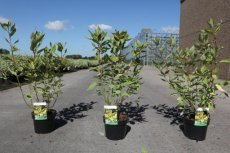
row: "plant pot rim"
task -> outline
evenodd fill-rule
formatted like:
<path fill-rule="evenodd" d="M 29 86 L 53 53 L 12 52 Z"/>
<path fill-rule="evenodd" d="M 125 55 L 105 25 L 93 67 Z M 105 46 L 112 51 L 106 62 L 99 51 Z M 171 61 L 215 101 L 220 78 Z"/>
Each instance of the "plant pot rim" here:
<path fill-rule="evenodd" d="M 195 115 L 194 113 L 189 113 L 185 115 L 184 118 L 184 123 L 186 121 L 192 123 L 196 122 L 195 121 Z M 211 118 L 210 119 L 210 115 L 208 112 L 208 118 L 207 127 L 209 125 Z M 191 118 L 192 115 L 194 115 L 194 117 Z"/>
<path fill-rule="evenodd" d="M 48 109 L 47 114 L 47 116 L 51 116 L 55 117 L 57 115 L 57 111 L 54 109 Z M 31 113 L 33 120 L 35 118 L 33 110 Z"/>
<path fill-rule="evenodd" d="M 127 124 L 129 119 L 128 117 L 129 116 L 125 114 L 127 117 L 127 119 L 123 120 L 119 120 L 118 118 L 118 125 L 126 125 Z M 105 118 L 103 114 L 103 121 L 105 124 Z"/>

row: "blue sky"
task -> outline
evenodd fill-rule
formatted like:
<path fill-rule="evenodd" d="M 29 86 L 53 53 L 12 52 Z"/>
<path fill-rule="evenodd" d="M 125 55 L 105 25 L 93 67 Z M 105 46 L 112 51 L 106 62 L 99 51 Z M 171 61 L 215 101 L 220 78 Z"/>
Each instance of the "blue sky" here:
<path fill-rule="evenodd" d="M 30 54 L 29 48 L 31 31 L 32 32 L 36 30 L 46 33 L 44 44 L 45 45 L 51 42 L 67 42 L 68 54 L 80 54 L 84 56 L 91 56 L 95 54 L 92 50 L 91 42 L 86 38 L 90 35 L 88 31 L 98 26 L 98 25 L 110 33 L 115 30 L 127 30 L 131 37 L 135 37 L 142 28 L 150 28 L 154 31 L 162 31 L 177 32 L 179 27 L 180 8 L 180 4 L 179 0 L 6 0 L 0 0 L 1 7 L 0 12 L 0 23 L 9 20 L 16 23 L 17 29 L 17 33 L 14 39 L 19 39 L 20 41 L 18 46 L 21 54 Z M 0 29 L 0 48 L 7 48 L 4 39 L 5 34 Z"/>

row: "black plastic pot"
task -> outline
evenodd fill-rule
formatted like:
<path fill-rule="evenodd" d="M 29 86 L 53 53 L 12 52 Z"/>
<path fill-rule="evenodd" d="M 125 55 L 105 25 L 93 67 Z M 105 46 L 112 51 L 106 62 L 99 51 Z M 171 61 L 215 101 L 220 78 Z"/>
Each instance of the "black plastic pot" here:
<path fill-rule="evenodd" d="M 189 138 L 189 139 L 198 140 L 196 141 L 201 141 L 205 140 L 207 131 L 208 125 L 206 126 L 194 126 L 194 114 L 190 114 L 192 115 L 185 116 L 184 119 L 184 132 L 185 136 Z M 209 124 L 209 120 L 208 123 Z M 209 119 L 210 121 L 210 118 Z"/>
<path fill-rule="evenodd" d="M 31 113 L 32 115 L 34 126 L 35 133 L 42 134 L 44 134 L 49 133 L 53 131 L 55 127 L 55 117 L 57 113 L 56 110 L 54 110 L 50 109 L 49 111 L 48 109 L 47 116 L 47 120 L 35 120 L 35 118 L 33 112 Z"/>
<path fill-rule="evenodd" d="M 105 124 L 105 135 L 108 139 L 113 140 L 119 140 L 124 139 L 127 133 L 127 125 L 128 119 L 124 120 L 120 121 L 119 120 L 118 125 L 111 125 Z"/>

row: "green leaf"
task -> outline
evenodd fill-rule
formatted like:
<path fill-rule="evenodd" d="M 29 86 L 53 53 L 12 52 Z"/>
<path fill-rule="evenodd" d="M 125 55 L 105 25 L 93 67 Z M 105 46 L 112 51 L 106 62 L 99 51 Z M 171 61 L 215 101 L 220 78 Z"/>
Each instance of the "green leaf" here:
<path fill-rule="evenodd" d="M 125 97 L 129 97 L 130 95 L 129 94 L 125 92 L 126 93 L 124 93 L 120 96 Z"/>
<path fill-rule="evenodd" d="M 214 69 L 213 70 L 213 74 L 217 74 L 219 72 L 219 68 L 218 67 Z"/>
<path fill-rule="evenodd" d="M 119 95 L 120 93 L 121 95 L 121 90 L 116 90 L 115 93 Z"/>
<path fill-rule="evenodd" d="M 27 95 L 25 96 L 29 99 L 32 99 L 32 96 L 31 95 Z"/>
<path fill-rule="evenodd" d="M 219 61 L 222 63 L 230 63 L 230 59 L 225 59 L 223 60 Z"/>
<path fill-rule="evenodd" d="M 18 71 L 21 72 L 22 72 L 24 68 L 22 67 L 18 67 Z"/>
<path fill-rule="evenodd" d="M 116 87 L 115 85 L 111 84 L 108 85 L 110 89 L 112 89 Z"/>
<path fill-rule="evenodd" d="M 122 76 L 124 75 L 122 74 L 117 74 L 115 77 L 115 79 L 118 79 Z"/>
<path fill-rule="evenodd" d="M 96 87 L 97 83 L 96 81 L 95 81 L 91 83 L 88 88 L 87 91 L 91 91 L 92 90 Z"/>
<path fill-rule="evenodd" d="M 13 52 L 16 51 L 20 50 L 15 46 L 13 46 L 12 49 Z"/>
<path fill-rule="evenodd" d="M 211 17 L 209 21 L 208 22 L 208 23 L 210 27 L 214 27 L 214 21 Z"/>
<path fill-rule="evenodd" d="M 218 84 L 215 85 L 218 90 L 224 93 L 228 93 Z"/>
<path fill-rule="evenodd" d="M 171 45 L 174 46 L 176 45 L 176 40 L 177 39 L 173 38 L 172 39 Z"/>
<path fill-rule="evenodd" d="M 17 40 L 13 43 L 16 44 L 20 41 L 18 40 Z"/>
<path fill-rule="evenodd" d="M 160 39 L 159 38 L 155 38 L 152 40 L 156 46 L 159 46 L 160 44 Z"/>
<path fill-rule="evenodd" d="M 35 69 L 35 66 L 33 62 L 29 63 L 30 70 L 31 69 Z"/>
<path fill-rule="evenodd" d="M 14 71 L 10 70 L 10 73 L 15 76 L 17 76 L 17 73 Z"/>
<path fill-rule="evenodd" d="M 206 77 L 205 79 L 204 77 L 203 83 L 207 85 L 208 85 L 209 81 L 210 80 Z"/>
<path fill-rule="evenodd" d="M 35 51 L 37 50 L 35 49 L 39 49 L 38 48 L 41 44 L 45 35 L 43 33 L 36 31 L 32 33 L 31 36 L 31 41 L 30 50 Z"/>
<path fill-rule="evenodd" d="M 10 35 L 11 38 L 15 33 L 16 31 L 15 24 L 11 27 L 10 32 L 9 36 Z"/>
<path fill-rule="evenodd" d="M 201 68 L 201 72 L 204 74 L 208 69 L 204 64 Z"/>
<path fill-rule="evenodd" d="M 128 80 L 123 84 L 127 86 L 133 84 L 133 82 L 132 81 L 128 81 Z"/>
<path fill-rule="evenodd" d="M 58 51 L 62 52 L 64 48 L 65 47 L 61 44 L 63 43 L 58 42 L 57 44 L 58 48 L 57 46 L 58 50 Z"/>
<path fill-rule="evenodd" d="M 10 43 L 8 39 L 6 37 L 5 40 L 8 44 Z"/>
<path fill-rule="evenodd" d="M 116 62 L 120 59 L 119 58 L 115 56 L 111 56 L 110 58 L 112 62 Z"/>
<path fill-rule="evenodd" d="M 148 151 L 143 147 L 142 146 L 141 153 L 148 153 Z"/>
<path fill-rule="evenodd" d="M 44 48 L 43 48 L 39 50 L 36 52 L 39 54 L 44 51 Z"/>
<path fill-rule="evenodd" d="M 189 75 L 185 75 L 184 73 L 183 78 L 186 79 L 184 80 L 188 82 L 190 80 Z"/>
<path fill-rule="evenodd" d="M 1 23 L 1 28 L 2 26 L 3 30 L 7 31 L 8 27 L 8 24 L 6 23 Z"/>

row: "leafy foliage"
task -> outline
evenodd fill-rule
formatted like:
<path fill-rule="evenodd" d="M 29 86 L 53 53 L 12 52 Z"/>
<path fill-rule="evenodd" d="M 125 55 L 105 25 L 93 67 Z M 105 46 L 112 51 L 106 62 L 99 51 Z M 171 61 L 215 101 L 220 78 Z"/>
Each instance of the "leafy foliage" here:
<path fill-rule="evenodd" d="M 117 31 L 113 33 L 110 38 L 107 38 L 107 33 L 98 28 L 94 32 L 90 32 L 91 36 L 89 39 L 92 41 L 92 44 L 96 52 L 96 58 L 99 65 L 92 70 L 98 73 L 97 77 L 97 81 L 93 82 L 89 87 L 88 90 L 90 90 L 97 86 L 97 93 L 103 97 L 105 103 L 109 105 L 115 104 L 117 105 L 121 104 L 128 98 L 133 95 L 138 93 L 139 90 L 142 83 L 139 75 L 142 68 L 140 64 L 141 60 L 140 59 L 142 55 L 143 49 L 147 47 L 147 44 L 142 44 L 139 42 L 136 43 L 134 49 L 132 53 L 133 57 L 132 61 L 128 63 L 125 60 L 125 55 L 122 55 L 121 51 L 127 47 L 126 44 L 130 39 L 127 32 L 123 31 L 121 32 Z"/>
<path fill-rule="evenodd" d="M 68 59 L 59 57 L 57 58 L 56 58 L 54 62 L 58 65 L 59 65 L 59 72 L 72 72 L 76 71 L 80 69 L 87 69 L 91 67 L 94 67 L 98 65 L 98 61 L 97 60 L 79 59 L 76 60 L 72 59 Z M 8 68 L 10 64 L 11 60 L 10 61 L 11 55 L 7 55 L 3 54 L 1 55 L 0 56 L 0 78 L 3 78 L 8 79 L 12 77 L 13 76 L 9 70 Z M 23 70 L 28 69 L 27 64 L 30 59 L 31 61 L 32 56 L 14 55 L 14 60 L 19 62 L 16 63 L 20 64 L 23 69 Z M 42 71 L 43 71 L 43 67 L 40 66 L 37 70 Z M 43 62 L 40 60 L 38 60 L 38 62 Z M 38 64 L 41 65 L 43 64 Z M 22 76 L 25 77 L 27 76 Z"/>
<path fill-rule="evenodd" d="M 197 107 L 202 107 L 212 109 L 214 109 L 215 105 L 214 100 L 217 95 L 217 90 L 222 92 L 227 95 L 227 94 L 217 82 L 217 78 L 218 66 L 217 58 L 221 49 L 217 44 L 216 39 L 216 34 L 220 29 L 221 23 L 215 23 L 211 18 L 206 28 L 201 31 L 198 38 L 198 42 L 191 47 L 184 50 L 175 47 L 175 38 L 171 38 L 165 43 L 163 45 L 159 39 L 154 39 L 155 47 L 151 48 L 155 51 L 155 53 L 157 60 L 153 62 L 156 67 L 160 72 L 160 76 L 162 76 L 162 80 L 167 82 L 174 92 L 171 94 L 177 96 L 178 107 L 179 106 L 183 109 L 189 107 L 191 112 L 195 112 Z M 168 56 L 164 56 L 163 53 L 167 51 L 171 52 Z"/>
<path fill-rule="evenodd" d="M 36 31 L 32 33 L 30 39 L 31 39 L 30 50 L 33 56 L 22 56 L 14 54 L 19 50 L 17 47 L 18 40 L 14 41 L 13 38 L 16 32 L 16 26 L 10 22 L 6 23 L 1 24 L 2 29 L 6 32 L 8 37 L 4 39 L 9 45 L 10 55 L 0 55 L 0 78 L 15 78 L 20 88 L 21 93 L 25 102 L 28 107 L 33 108 L 33 102 L 47 102 L 48 108 L 53 107 L 57 100 L 57 97 L 62 93 L 61 88 L 63 86 L 60 73 L 64 71 L 74 71 L 77 69 L 92 67 L 98 65 L 97 61 L 85 60 L 73 60 L 64 58 L 67 51 L 66 44 L 59 42 L 55 44 L 51 43 L 47 46 L 45 48 L 41 48 L 42 43 L 45 36 L 43 33 Z M 23 90 L 20 78 L 22 77 L 25 78 L 29 83 L 29 90 Z"/>
<path fill-rule="evenodd" d="M 73 72 L 80 69 L 86 69 L 92 67 L 94 67 L 98 65 L 98 61 L 96 60 L 79 59 L 75 60 L 76 59 L 64 59 L 64 65 L 61 70 L 61 71 L 68 72 Z"/>
<path fill-rule="evenodd" d="M 56 102 L 57 98 L 61 92 L 61 87 L 63 86 L 62 81 L 60 77 L 59 70 L 61 65 L 60 61 L 56 62 L 62 57 L 62 51 L 66 52 L 67 51 L 61 43 L 54 44 L 50 43 L 50 45 L 44 48 L 40 47 L 45 36 L 43 33 L 36 31 L 31 34 L 31 42 L 30 49 L 32 53 L 32 57 L 24 58 L 27 60 L 20 60 L 14 53 L 19 50 L 16 45 L 19 41 L 17 39 L 14 43 L 12 39 L 16 31 L 15 24 L 10 22 L 1 24 L 3 30 L 7 32 L 8 36 L 6 39 L 6 41 L 9 45 L 11 53 L 11 56 L 5 56 L 8 64 L 8 72 L 12 75 L 16 77 L 18 85 L 19 85 L 22 96 L 25 102 L 28 107 L 33 108 L 33 101 L 40 102 L 47 102 L 49 108 L 53 106 Z M 29 90 L 23 90 L 22 86 L 19 80 L 19 76 L 25 76 L 26 78 L 31 84 L 29 84 Z M 59 57 L 58 52 L 61 52 Z"/>
<path fill-rule="evenodd" d="M 12 71 L 16 73 L 20 77 L 25 77 L 22 73 L 24 72 L 22 71 L 28 70 L 27 64 L 31 57 L 28 56 L 14 55 L 13 54 L 15 63 L 17 63 L 17 67 L 15 67 L 13 63 L 12 64 L 12 60 L 11 56 L 13 55 L 9 55 L 3 54 L 4 55 L 0 55 L 0 73 L 1 71 L 0 76 L 2 78 L 9 79 L 13 77 Z M 19 69 L 17 69 L 18 66 Z"/>
<path fill-rule="evenodd" d="M 7 75 L 8 70 L 8 66 L 9 68 L 7 61 L 2 58 L 2 56 L 0 56 L 0 78 L 2 78 L 6 79 L 8 74 Z"/>

